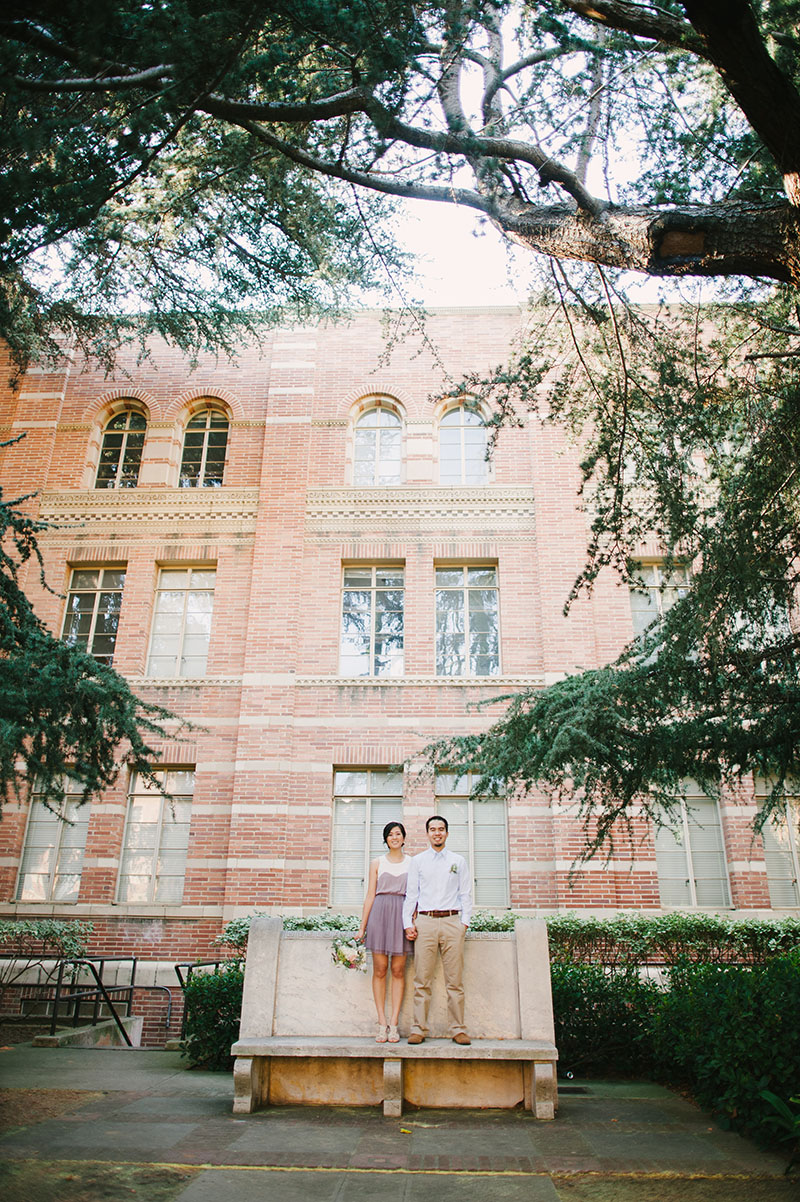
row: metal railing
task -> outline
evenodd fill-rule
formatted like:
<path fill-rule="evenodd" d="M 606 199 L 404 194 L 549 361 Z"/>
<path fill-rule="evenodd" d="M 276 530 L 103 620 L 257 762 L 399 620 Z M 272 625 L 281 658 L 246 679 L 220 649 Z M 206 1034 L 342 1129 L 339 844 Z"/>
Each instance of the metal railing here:
<path fill-rule="evenodd" d="M 104 1005 L 128 1047 L 133 1045 L 114 1001 L 127 1008 L 127 1016 L 131 1016 L 132 1011 L 137 960 L 131 957 L 59 959 L 53 995 L 50 1034 L 54 1036 L 58 1024 L 60 1007 L 65 1006 L 74 1028 L 87 1021 L 83 1007 L 88 1003 L 91 1007 L 90 1026 L 99 1023 L 101 1009 Z M 130 964 L 130 981 L 125 985 L 106 985 L 103 980 L 104 969 L 108 963 L 121 964 Z M 79 980 L 82 970 L 87 971 L 94 980 L 94 986 Z M 70 979 L 65 981 L 68 970 Z"/>

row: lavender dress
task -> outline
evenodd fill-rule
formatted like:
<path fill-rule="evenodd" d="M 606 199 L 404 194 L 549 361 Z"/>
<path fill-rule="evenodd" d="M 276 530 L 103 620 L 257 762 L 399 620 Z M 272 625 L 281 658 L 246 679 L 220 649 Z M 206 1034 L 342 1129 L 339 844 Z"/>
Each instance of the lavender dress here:
<path fill-rule="evenodd" d="M 410 857 L 404 856 L 402 863 L 393 863 L 384 855 L 379 858 L 376 894 L 368 919 L 365 934 L 365 945 L 369 950 L 391 956 L 409 954 L 412 950 L 412 943 L 406 938 L 402 923 L 402 911 L 405 894 Z"/>

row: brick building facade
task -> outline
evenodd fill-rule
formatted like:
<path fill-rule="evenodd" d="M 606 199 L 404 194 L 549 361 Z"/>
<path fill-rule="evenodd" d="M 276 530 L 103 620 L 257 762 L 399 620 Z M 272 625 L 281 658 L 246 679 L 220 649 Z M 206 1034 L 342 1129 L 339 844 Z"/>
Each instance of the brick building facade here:
<path fill-rule="evenodd" d="M 482 417 L 467 399 L 432 400 L 466 372 L 502 362 L 524 319 L 518 309 L 436 311 L 425 326 L 388 343 L 380 313 L 361 312 L 345 323 L 274 330 L 232 362 L 207 358 L 194 367 L 163 347 L 111 378 L 75 362 L 56 372 L 32 369 L 0 401 L 2 437 L 26 436 L 0 453 L 0 482 L 7 498 L 36 492 L 26 508 L 52 524 L 40 537 L 49 582 L 62 596 L 43 591 L 32 568 L 25 585 L 52 629 L 110 660 L 140 694 L 192 720 L 194 729 L 161 748 L 160 763 L 178 800 L 173 812 L 123 771 L 114 789 L 63 827 L 30 798 L 7 802 L 0 830 L 0 915 L 84 917 L 95 923 L 95 949 L 163 963 L 208 956 L 225 921 L 255 909 L 300 912 L 359 909 L 365 868 L 386 818 L 403 816 L 412 851 L 422 848 L 424 818 L 436 809 L 452 819 L 451 844 L 469 851 L 479 906 L 544 912 L 697 906 L 748 913 L 798 907 L 797 832 L 776 829 L 763 840 L 752 835 L 753 797 L 691 798 L 681 832 L 656 834 L 645 825 L 607 861 L 574 868 L 583 840 L 576 816 L 537 792 L 485 805 L 469 801 L 463 782 L 421 774 L 419 752 L 434 737 L 482 729 L 492 717 L 475 702 L 610 661 L 669 595 L 658 593 L 658 548 L 643 548 L 643 571 L 652 593 L 635 600 L 609 574 L 564 617 L 562 605 L 582 563 L 587 521 L 577 508 L 577 455 L 558 430 L 533 423 L 503 432 L 489 467 L 484 462 Z"/>

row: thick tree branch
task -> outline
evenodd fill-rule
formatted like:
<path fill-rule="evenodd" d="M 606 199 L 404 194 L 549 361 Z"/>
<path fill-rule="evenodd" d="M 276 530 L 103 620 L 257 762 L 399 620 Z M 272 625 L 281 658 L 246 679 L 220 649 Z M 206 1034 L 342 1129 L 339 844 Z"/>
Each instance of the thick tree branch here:
<path fill-rule="evenodd" d="M 688 22 L 680 21 L 670 14 L 654 5 L 629 2 L 629 0 L 564 0 L 565 6 L 588 20 L 637 36 L 655 40 L 680 49 L 686 50 L 704 57 L 704 43 Z"/>
<path fill-rule="evenodd" d="M 706 48 L 705 56 L 717 69 L 724 83 L 773 157 L 783 177 L 785 191 L 792 205 L 800 206 L 800 95 L 791 80 L 782 72 L 768 52 L 748 0 L 682 0 L 691 23 L 703 38 Z"/>
<path fill-rule="evenodd" d="M 723 204 L 704 206 L 679 206 L 662 210 L 654 206 L 611 206 L 597 219 L 561 206 L 536 207 L 512 200 L 502 206 L 497 222 L 504 231 L 529 248 L 558 258 L 575 259 L 666 277 L 747 275 L 800 284 L 800 215 L 789 205 L 765 205 Z"/>

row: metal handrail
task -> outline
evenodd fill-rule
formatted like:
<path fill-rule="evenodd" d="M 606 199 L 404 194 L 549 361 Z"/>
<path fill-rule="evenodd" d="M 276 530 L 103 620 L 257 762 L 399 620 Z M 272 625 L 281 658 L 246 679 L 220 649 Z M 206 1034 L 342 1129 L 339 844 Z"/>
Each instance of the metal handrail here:
<path fill-rule="evenodd" d="M 135 984 L 136 959 L 129 957 L 59 959 L 55 988 L 50 1034 L 54 1035 L 57 1027 L 59 1003 L 77 1002 L 73 1015 L 73 1026 L 77 1026 L 79 1021 L 80 1002 L 91 997 L 94 1001 L 92 1025 L 97 1025 L 102 998 L 126 1044 L 132 1048 L 132 1042 L 113 1001 L 109 990 L 102 981 L 102 973 L 106 963 L 125 961 L 131 963 L 131 978 L 129 984 L 122 986 L 110 986 L 110 991 L 127 999 L 129 1015 L 132 1007 Z M 96 983 L 96 988 L 79 988 L 76 978 L 82 966 L 91 973 Z M 72 981 L 67 993 L 63 992 L 63 982 L 65 970 L 70 965 L 72 969 Z M 99 973 L 96 964 L 100 965 Z"/>

